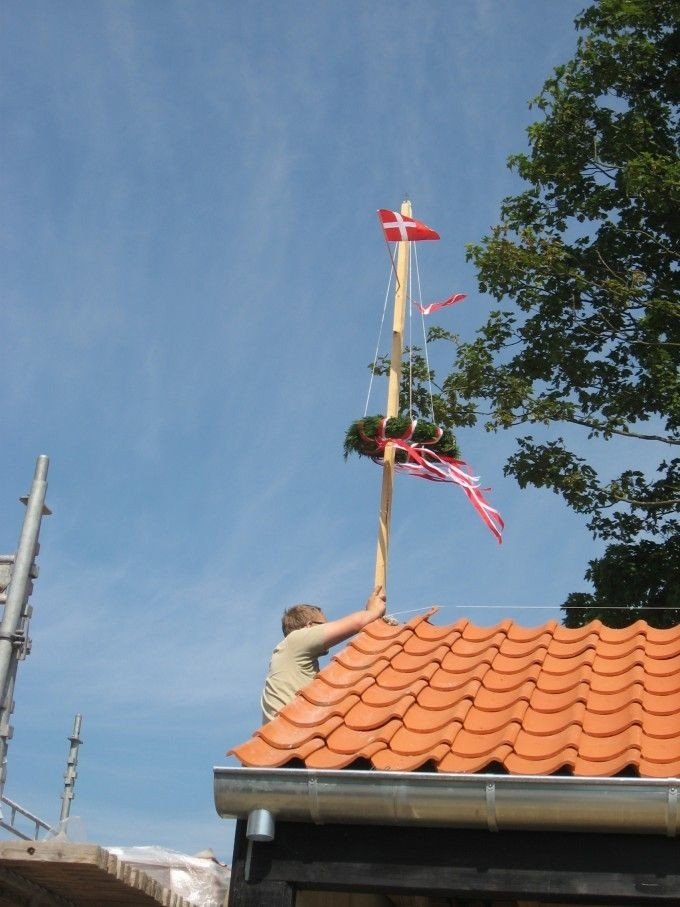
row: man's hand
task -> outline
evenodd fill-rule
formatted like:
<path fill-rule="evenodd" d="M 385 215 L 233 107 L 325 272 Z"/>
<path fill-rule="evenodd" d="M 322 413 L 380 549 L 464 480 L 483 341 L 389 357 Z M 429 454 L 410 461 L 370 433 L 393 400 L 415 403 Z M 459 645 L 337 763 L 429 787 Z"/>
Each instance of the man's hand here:
<path fill-rule="evenodd" d="M 326 647 L 332 646 L 349 638 L 359 632 L 368 624 L 384 615 L 386 607 L 386 595 L 381 585 L 375 587 L 368 599 L 364 610 L 355 612 L 343 618 L 327 623 L 323 627 L 324 640 Z"/>
<path fill-rule="evenodd" d="M 382 585 L 377 585 L 367 600 L 365 609 L 373 614 L 375 618 L 382 617 L 386 610 L 386 595 Z"/>

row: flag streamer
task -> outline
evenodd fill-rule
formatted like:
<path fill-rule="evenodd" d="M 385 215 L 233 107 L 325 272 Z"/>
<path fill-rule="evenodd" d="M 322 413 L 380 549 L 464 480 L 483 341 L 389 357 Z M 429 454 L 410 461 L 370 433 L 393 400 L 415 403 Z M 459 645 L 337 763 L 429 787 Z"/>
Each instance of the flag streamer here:
<path fill-rule="evenodd" d="M 441 436 L 441 428 L 439 436 L 429 441 L 415 445 L 409 442 L 417 425 L 417 420 L 413 420 L 403 435 L 398 438 L 386 437 L 385 428 L 387 420 L 382 418 L 375 437 L 371 438 L 362 432 L 362 439 L 368 444 L 375 445 L 375 452 L 370 454 L 373 460 L 381 464 L 386 446 L 391 445 L 405 454 L 405 461 L 396 463 L 394 469 L 425 480 L 455 484 L 460 487 L 484 523 L 498 541 L 502 544 L 502 532 L 504 528 L 504 522 L 499 512 L 488 503 L 483 492 L 491 489 L 481 489 L 479 477 L 474 475 L 466 462 L 438 453 L 428 448 L 425 444 L 434 444 Z"/>
<path fill-rule="evenodd" d="M 432 303 L 424 306 L 420 303 L 414 300 L 413 303 L 420 312 L 424 315 L 428 315 L 439 310 L 440 309 L 461 301 L 466 298 L 466 294 L 457 293 L 441 301 Z"/>

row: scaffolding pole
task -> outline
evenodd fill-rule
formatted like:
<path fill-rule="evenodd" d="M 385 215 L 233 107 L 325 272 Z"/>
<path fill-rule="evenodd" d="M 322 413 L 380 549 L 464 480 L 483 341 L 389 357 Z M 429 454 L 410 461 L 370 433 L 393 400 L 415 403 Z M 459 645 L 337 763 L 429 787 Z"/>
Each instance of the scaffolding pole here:
<path fill-rule="evenodd" d="M 26 625 L 30 615 L 28 600 L 32 587 L 31 578 L 38 574 L 33 561 L 39 549 L 38 539 L 43 515 L 51 513 L 45 505 L 49 459 L 45 454 L 37 459 L 31 491 L 27 497 L 21 499 L 27 506 L 17 551 L 12 560 L 10 581 L 6 592 L 3 616 L 0 625 L 0 798 L 4 793 L 8 742 L 12 735 L 10 717 L 13 710 L 13 693 L 17 662 L 27 655 L 29 643 L 26 633 Z"/>
<path fill-rule="evenodd" d="M 82 742 L 80 735 L 82 718 L 81 714 L 76 714 L 72 734 L 69 738 L 70 744 L 66 770 L 64 776 L 64 790 L 62 794 L 62 804 L 60 818 L 60 823 L 69 818 L 71 805 L 75 795 L 75 783 L 77 776 L 78 750 Z"/>

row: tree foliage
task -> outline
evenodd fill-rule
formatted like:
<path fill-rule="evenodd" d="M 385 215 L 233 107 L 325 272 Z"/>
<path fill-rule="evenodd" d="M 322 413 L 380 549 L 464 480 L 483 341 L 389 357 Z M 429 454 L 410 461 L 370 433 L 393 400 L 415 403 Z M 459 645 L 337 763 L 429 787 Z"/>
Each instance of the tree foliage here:
<path fill-rule="evenodd" d="M 639 619 L 645 620 L 654 627 L 665 628 L 680 624 L 680 536 L 676 533 L 659 542 L 643 538 L 634 544 L 613 544 L 608 547 L 604 557 L 591 561 L 586 577 L 594 585 L 593 593 L 570 593 L 566 602 L 564 623 L 569 627 L 577 627 L 597 618 L 608 626 L 623 627 Z"/>
<path fill-rule="evenodd" d="M 577 17 L 578 41 L 574 58 L 554 71 L 533 103 L 542 117 L 528 128 L 529 151 L 511 156 L 509 164 L 527 188 L 502 203 L 500 221 L 480 243 L 468 247 L 468 257 L 477 266 L 479 287 L 504 306 L 493 311 L 473 342 L 460 345 L 454 370 L 442 383 L 441 397 L 453 425 L 473 425 L 482 419 L 489 432 L 517 426 L 542 426 L 522 435 L 504 470 L 521 485 L 550 488 L 586 518 L 593 534 L 610 542 L 602 558 L 592 561 L 586 576 L 595 586 L 593 595 L 569 596 L 567 622 L 573 626 L 597 616 L 607 622 L 635 620 L 646 606 L 645 617 L 659 626 L 680 616 L 680 538 L 677 517 L 680 501 L 680 386 L 680 300 L 678 276 L 680 176 L 678 103 L 680 92 L 680 6 L 673 0 L 599 0 Z M 586 438 L 610 441 L 617 467 L 605 475 L 582 441 Z M 626 608 L 621 613 L 604 610 L 620 604 Z"/>

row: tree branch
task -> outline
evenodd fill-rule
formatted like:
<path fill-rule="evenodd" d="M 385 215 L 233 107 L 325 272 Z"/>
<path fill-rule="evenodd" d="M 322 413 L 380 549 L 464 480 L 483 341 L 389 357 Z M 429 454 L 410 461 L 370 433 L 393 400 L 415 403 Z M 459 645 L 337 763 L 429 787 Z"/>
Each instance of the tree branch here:
<path fill-rule="evenodd" d="M 676 507 L 680 506 L 680 499 L 674 499 L 658 501 L 648 501 L 632 499 L 613 493 L 616 500 L 625 503 L 644 508 L 667 507 Z"/>
<path fill-rule="evenodd" d="M 604 433 L 609 433 L 640 440 L 645 440 L 656 441 L 673 445 L 680 445 L 680 439 L 674 439 L 666 436 L 650 435 L 633 432 L 629 430 L 617 429 L 593 422 L 578 419 L 574 417 L 563 417 L 562 421 L 566 421 L 575 424 L 590 428 L 596 431 Z"/>

